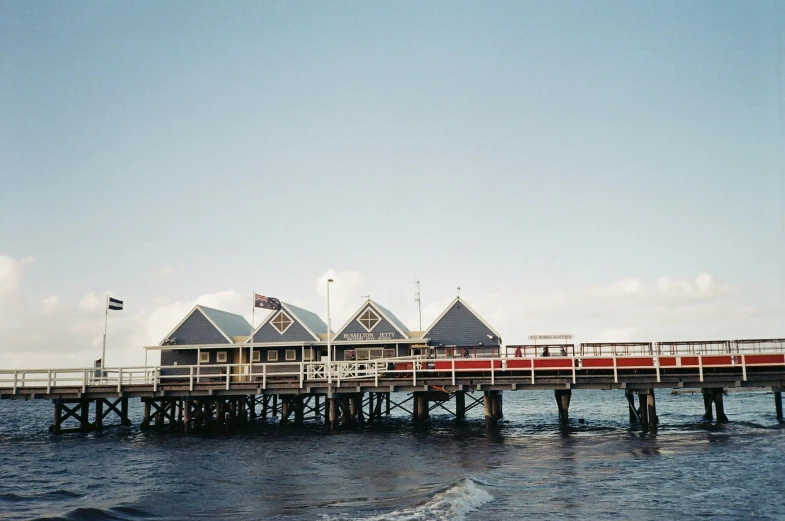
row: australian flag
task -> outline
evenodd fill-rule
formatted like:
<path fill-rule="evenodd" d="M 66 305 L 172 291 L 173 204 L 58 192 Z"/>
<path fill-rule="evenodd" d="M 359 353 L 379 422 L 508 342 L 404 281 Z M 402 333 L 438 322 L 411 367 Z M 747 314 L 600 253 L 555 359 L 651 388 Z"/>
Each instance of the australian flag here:
<path fill-rule="evenodd" d="M 281 309 L 281 303 L 278 299 L 257 294 L 254 294 L 255 300 L 254 307 L 273 310 L 277 310 Z"/>

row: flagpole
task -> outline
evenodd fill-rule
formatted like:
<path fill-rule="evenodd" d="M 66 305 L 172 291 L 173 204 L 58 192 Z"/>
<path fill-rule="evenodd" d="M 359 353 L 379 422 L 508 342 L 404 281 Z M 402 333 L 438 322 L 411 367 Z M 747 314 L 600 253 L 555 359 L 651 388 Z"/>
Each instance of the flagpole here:
<path fill-rule="evenodd" d="M 106 298 L 105 309 L 105 331 L 103 337 L 103 345 L 101 361 L 101 377 L 104 377 L 105 360 L 106 346 L 106 342 L 108 322 L 108 307 L 109 297 L 107 292 Z"/>
<path fill-rule="evenodd" d="M 253 337 L 255 325 L 255 295 L 256 297 L 255 290 L 252 294 L 252 314 L 251 331 L 249 341 L 249 382 L 252 377 L 253 371 Z"/>

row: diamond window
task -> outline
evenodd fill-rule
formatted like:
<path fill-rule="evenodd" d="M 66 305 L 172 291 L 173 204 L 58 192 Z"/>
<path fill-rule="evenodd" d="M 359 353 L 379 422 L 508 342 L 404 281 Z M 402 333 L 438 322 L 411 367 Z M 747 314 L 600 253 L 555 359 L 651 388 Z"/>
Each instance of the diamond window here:
<path fill-rule="evenodd" d="M 277 316 L 273 318 L 272 323 L 273 327 L 281 334 L 285 333 L 286 330 L 293 324 L 293 320 L 284 312 L 280 312 Z"/>
<path fill-rule="evenodd" d="M 381 321 L 380 317 L 370 308 L 368 308 L 364 311 L 363 311 L 357 320 L 370 333 L 374 327 Z"/>

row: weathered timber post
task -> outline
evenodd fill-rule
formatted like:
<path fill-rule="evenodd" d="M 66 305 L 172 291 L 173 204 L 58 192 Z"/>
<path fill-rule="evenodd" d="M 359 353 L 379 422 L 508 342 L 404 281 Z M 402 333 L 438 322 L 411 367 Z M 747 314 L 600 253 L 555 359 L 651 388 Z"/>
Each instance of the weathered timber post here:
<path fill-rule="evenodd" d="M 369 391 L 368 396 L 368 409 L 367 414 L 369 423 L 374 421 L 374 393 Z"/>
<path fill-rule="evenodd" d="M 320 396 L 315 394 L 314 398 L 315 406 L 314 404 L 315 417 L 317 421 L 322 417 L 321 409 Z"/>
<path fill-rule="evenodd" d="M 330 398 L 327 398 L 326 409 L 326 413 L 327 419 L 326 423 L 330 431 L 334 431 L 337 425 L 338 413 L 339 406 L 338 405 L 338 399 L 334 396 Z"/>
<path fill-rule="evenodd" d="M 126 426 L 130 426 L 132 423 L 128 416 L 128 397 L 124 395 L 121 399 L 121 425 Z"/>
<path fill-rule="evenodd" d="M 268 416 L 268 410 L 269 406 L 270 396 L 266 394 L 265 394 L 263 395 L 262 396 L 262 410 L 261 414 L 262 418 L 266 420 Z"/>
<path fill-rule="evenodd" d="M 223 412 L 224 406 L 223 399 L 215 399 L 215 420 L 218 426 L 223 426 L 225 417 Z"/>
<path fill-rule="evenodd" d="M 712 389 L 706 388 L 701 389 L 703 397 L 704 405 L 704 419 L 708 421 L 713 420 L 712 405 Z"/>
<path fill-rule="evenodd" d="M 391 412 L 391 393 L 387 391 L 385 402 L 386 400 L 386 405 L 385 416 L 389 416 Z"/>
<path fill-rule="evenodd" d="M 497 427 L 499 418 L 498 413 L 497 391 L 484 391 L 484 403 L 485 423 L 486 429 L 492 429 Z"/>
<path fill-rule="evenodd" d="M 382 402 L 384 398 L 385 397 L 381 394 L 383 393 L 376 393 L 376 404 L 374 412 L 374 416 L 379 419 L 381 419 L 382 415 L 381 408 L 382 410 Z"/>
<path fill-rule="evenodd" d="M 347 427 L 353 425 L 353 418 L 351 414 L 351 410 L 350 397 L 347 395 L 342 395 L 339 399 L 339 405 L 341 410 L 342 420 L 342 426 Z"/>
<path fill-rule="evenodd" d="M 104 398 L 97 398 L 95 401 L 95 429 L 102 430 L 103 426 L 103 410 Z"/>
<path fill-rule="evenodd" d="M 656 405 L 655 392 L 653 387 L 648 390 L 647 401 L 649 428 L 652 431 L 656 431 L 658 426 L 658 418 L 656 410 Z"/>
<path fill-rule="evenodd" d="M 189 433 L 191 428 L 192 410 L 191 408 L 192 404 L 190 400 L 183 398 L 183 409 L 184 415 L 183 428 L 183 432 Z"/>
<path fill-rule="evenodd" d="M 280 401 L 281 405 L 281 411 L 279 423 L 281 427 L 286 427 L 291 410 L 289 401 L 288 396 L 282 396 Z"/>
<path fill-rule="evenodd" d="M 455 406 L 456 422 L 462 422 L 465 418 L 466 407 L 465 404 L 465 391 L 457 391 L 454 396 L 455 396 Z"/>
<path fill-rule="evenodd" d="M 301 395 L 297 395 L 294 400 L 295 400 L 294 407 L 295 405 L 295 426 L 302 426 L 304 419 L 304 397 Z"/>
<path fill-rule="evenodd" d="M 630 423 L 635 423 L 640 421 L 640 415 L 638 410 L 635 405 L 635 398 L 633 390 L 625 390 L 625 396 L 627 400 L 629 413 L 629 419 Z"/>
<path fill-rule="evenodd" d="M 272 400 L 273 401 L 272 406 L 272 412 L 273 412 L 272 416 L 274 417 L 278 415 L 278 395 L 274 393 Z"/>
<path fill-rule="evenodd" d="M 568 424 L 569 415 L 568 414 L 571 397 L 571 392 L 570 388 L 565 390 L 555 390 L 554 392 L 557 404 L 560 422 L 563 427 L 566 427 Z"/>
<path fill-rule="evenodd" d="M 54 434 L 60 434 L 61 432 L 62 405 L 62 400 L 58 399 L 53 400 L 54 408 L 54 412 L 53 423 L 50 427 L 50 432 Z"/>
<path fill-rule="evenodd" d="M 648 430 L 649 426 L 649 417 L 647 403 L 647 396 L 645 390 L 638 390 L 640 418 L 641 424 L 644 431 Z"/>
<path fill-rule="evenodd" d="M 358 393 L 354 395 L 354 401 L 357 414 L 356 419 L 357 423 L 361 425 L 365 423 L 365 419 L 362 405 L 363 405 L 363 393 Z"/>
<path fill-rule="evenodd" d="M 415 423 L 423 423 L 427 421 L 429 417 L 429 403 L 427 395 L 425 392 L 413 392 L 414 401 L 413 404 L 413 419 Z"/>
<path fill-rule="evenodd" d="M 175 406 L 177 410 L 177 424 L 183 424 L 184 408 L 183 408 L 185 401 L 184 396 L 176 399 Z"/>
<path fill-rule="evenodd" d="M 249 412 L 250 420 L 255 420 L 257 416 L 256 409 L 256 395 L 249 395 Z"/>
<path fill-rule="evenodd" d="M 89 400 L 85 398 L 81 398 L 79 407 L 81 415 L 79 416 L 80 424 L 80 429 L 85 432 L 90 430 L 89 417 Z"/>
<path fill-rule="evenodd" d="M 774 396 L 776 413 L 776 417 L 778 421 L 783 422 L 783 412 L 782 401 L 781 388 L 776 387 L 772 389 Z"/>
<path fill-rule="evenodd" d="M 723 393 L 723 388 L 714 388 L 713 391 L 713 398 L 717 420 L 718 423 L 728 423 L 728 417 L 724 414 Z"/>
<path fill-rule="evenodd" d="M 144 408 L 142 427 L 143 430 L 149 428 L 151 419 L 151 406 L 150 399 L 146 398 L 143 398 Z"/>

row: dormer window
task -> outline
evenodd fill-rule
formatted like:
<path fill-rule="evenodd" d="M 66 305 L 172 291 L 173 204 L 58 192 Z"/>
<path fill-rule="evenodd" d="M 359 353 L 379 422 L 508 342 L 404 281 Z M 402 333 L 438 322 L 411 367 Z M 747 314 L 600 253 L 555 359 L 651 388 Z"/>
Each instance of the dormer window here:
<path fill-rule="evenodd" d="M 381 321 L 380 317 L 370 308 L 366 308 L 361 314 L 357 320 L 368 332 L 371 332 L 374 327 Z"/>
<path fill-rule="evenodd" d="M 285 313 L 282 310 L 277 316 L 272 319 L 272 325 L 280 334 L 284 334 L 287 329 L 293 324 L 293 320 Z"/>

